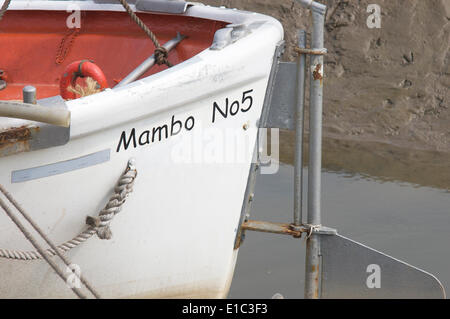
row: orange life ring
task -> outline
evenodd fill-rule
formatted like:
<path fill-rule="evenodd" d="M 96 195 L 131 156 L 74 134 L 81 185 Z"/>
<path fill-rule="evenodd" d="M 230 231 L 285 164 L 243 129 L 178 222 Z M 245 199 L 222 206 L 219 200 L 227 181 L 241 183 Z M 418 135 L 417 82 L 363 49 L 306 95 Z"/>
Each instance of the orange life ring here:
<path fill-rule="evenodd" d="M 99 84 L 101 89 L 104 89 L 108 87 L 107 81 L 105 76 L 101 69 L 95 64 L 91 61 L 87 60 L 80 60 L 72 63 L 67 66 L 60 81 L 60 93 L 63 99 L 76 99 L 76 94 L 68 90 L 69 86 L 75 87 L 76 81 L 79 77 L 91 77 Z"/>

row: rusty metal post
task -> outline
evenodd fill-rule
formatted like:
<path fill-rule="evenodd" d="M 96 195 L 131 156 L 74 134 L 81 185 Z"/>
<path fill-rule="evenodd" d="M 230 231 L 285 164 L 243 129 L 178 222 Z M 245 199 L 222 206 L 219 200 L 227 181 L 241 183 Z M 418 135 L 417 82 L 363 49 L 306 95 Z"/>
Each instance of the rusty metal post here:
<path fill-rule="evenodd" d="M 293 236 L 295 238 L 300 238 L 303 233 L 308 232 L 308 228 L 304 226 L 298 226 L 297 229 L 293 230 L 290 224 L 277 223 L 260 221 L 248 220 L 242 224 L 242 228 L 246 230 L 261 232 L 278 234 L 289 235 Z"/>
<path fill-rule="evenodd" d="M 320 235 L 313 231 L 315 227 L 319 227 L 321 223 L 321 213 L 320 209 L 321 197 L 321 168 L 322 126 L 323 67 L 323 55 L 311 55 L 310 60 L 310 107 L 309 111 L 310 115 L 309 157 L 308 176 L 308 215 L 307 222 L 311 228 L 312 232 L 307 240 L 306 251 L 305 280 L 305 299 L 320 298 Z M 312 1 L 309 4 L 312 14 L 312 20 L 313 26 L 311 48 L 313 50 L 322 50 L 324 45 L 324 21 L 326 10 L 326 6 Z"/>
<path fill-rule="evenodd" d="M 305 82 L 305 76 L 306 54 L 299 54 L 297 69 L 297 100 L 295 120 L 296 120 L 295 126 L 296 134 L 295 156 L 294 167 L 294 213 L 293 224 L 299 227 L 302 223 L 302 200 L 303 190 L 302 186 L 303 176 L 303 163 L 302 159 L 303 151 L 303 141 L 304 119 Z M 298 35 L 298 46 L 303 49 L 306 48 L 306 31 L 302 30 L 299 30 Z"/>

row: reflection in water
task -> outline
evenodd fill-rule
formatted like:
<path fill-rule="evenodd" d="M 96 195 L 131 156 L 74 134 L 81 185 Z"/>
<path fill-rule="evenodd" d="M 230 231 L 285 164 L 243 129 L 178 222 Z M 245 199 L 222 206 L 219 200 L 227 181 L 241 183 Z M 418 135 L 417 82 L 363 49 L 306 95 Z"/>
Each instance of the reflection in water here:
<path fill-rule="evenodd" d="M 368 142 L 347 141 L 325 138 L 323 141 L 323 157 L 322 164 L 325 171 L 340 172 L 351 175 L 357 175 L 361 177 L 375 179 L 381 181 L 389 181 L 404 182 L 421 186 L 426 186 L 450 190 L 450 153 L 442 153 L 435 151 L 420 151 L 401 148 L 387 144 L 374 142 L 366 143 Z M 280 131 L 280 161 L 292 165 L 294 160 L 294 146 L 295 136 L 293 132 L 289 131 Z M 307 163 L 307 154 L 305 154 L 304 163 Z"/>
<path fill-rule="evenodd" d="M 450 195 L 450 166 L 449 155 L 432 152 L 413 152 L 375 143 L 365 144 L 332 140 L 324 140 L 322 186 L 322 219 L 324 225 L 335 228 L 343 235 L 423 269 L 437 276 L 449 294 L 450 290 Z M 270 298 L 278 293 L 287 298 L 303 298 L 305 240 L 293 239 L 287 236 L 247 232 L 245 241 L 241 247 L 229 296 L 231 298 Z M 288 222 L 292 221 L 293 201 L 293 166 L 281 165 L 278 174 L 258 176 L 251 218 L 277 222 Z M 293 140 L 289 133 L 282 132 L 280 156 L 284 163 L 293 163 Z"/>

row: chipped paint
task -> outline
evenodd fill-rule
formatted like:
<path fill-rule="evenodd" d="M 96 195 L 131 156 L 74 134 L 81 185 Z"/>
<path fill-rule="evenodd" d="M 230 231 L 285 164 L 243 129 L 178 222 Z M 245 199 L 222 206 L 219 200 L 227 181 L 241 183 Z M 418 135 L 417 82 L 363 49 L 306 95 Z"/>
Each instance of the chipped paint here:
<path fill-rule="evenodd" d="M 312 66 L 312 72 L 313 78 L 315 81 L 320 80 L 320 84 L 322 87 L 323 81 L 323 65 L 319 63 L 314 66 Z"/>
<path fill-rule="evenodd" d="M 36 126 L 27 126 L 23 126 L 10 128 L 0 133 L 0 156 L 5 156 L 17 153 L 26 151 L 30 151 L 30 142 L 32 139 L 33 134 L 39 132 L 40 128 Z"/>

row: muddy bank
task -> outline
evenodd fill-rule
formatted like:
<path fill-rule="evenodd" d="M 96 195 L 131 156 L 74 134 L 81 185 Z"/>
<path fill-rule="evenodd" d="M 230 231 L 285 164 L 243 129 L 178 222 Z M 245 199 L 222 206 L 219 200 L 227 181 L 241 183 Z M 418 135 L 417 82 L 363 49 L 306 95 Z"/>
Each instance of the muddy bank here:
<path fill-rule="evenodd" d="M 324 136 L 339 140 L 366 141 L 384 143 L 405 148 L 450 152 L 450 50 L 450 2 L 446 0 L 375 0 L 322 0 L 328 6 L 325 43 L 329 53 L 325 58 L 324 125 Z M 218 5 L 264 13 L 277 18 L 284 26 L 287 48 L 285 60 L 295 60 L 294 52 L 296 29 L 308 27 L 310 19 L 308 13 L 293 0 L 205 0 L 205 4 Z M 373 2 L 381 7 L 381 28 L 370 29 L 367 25 L 367 6 Z"/>

